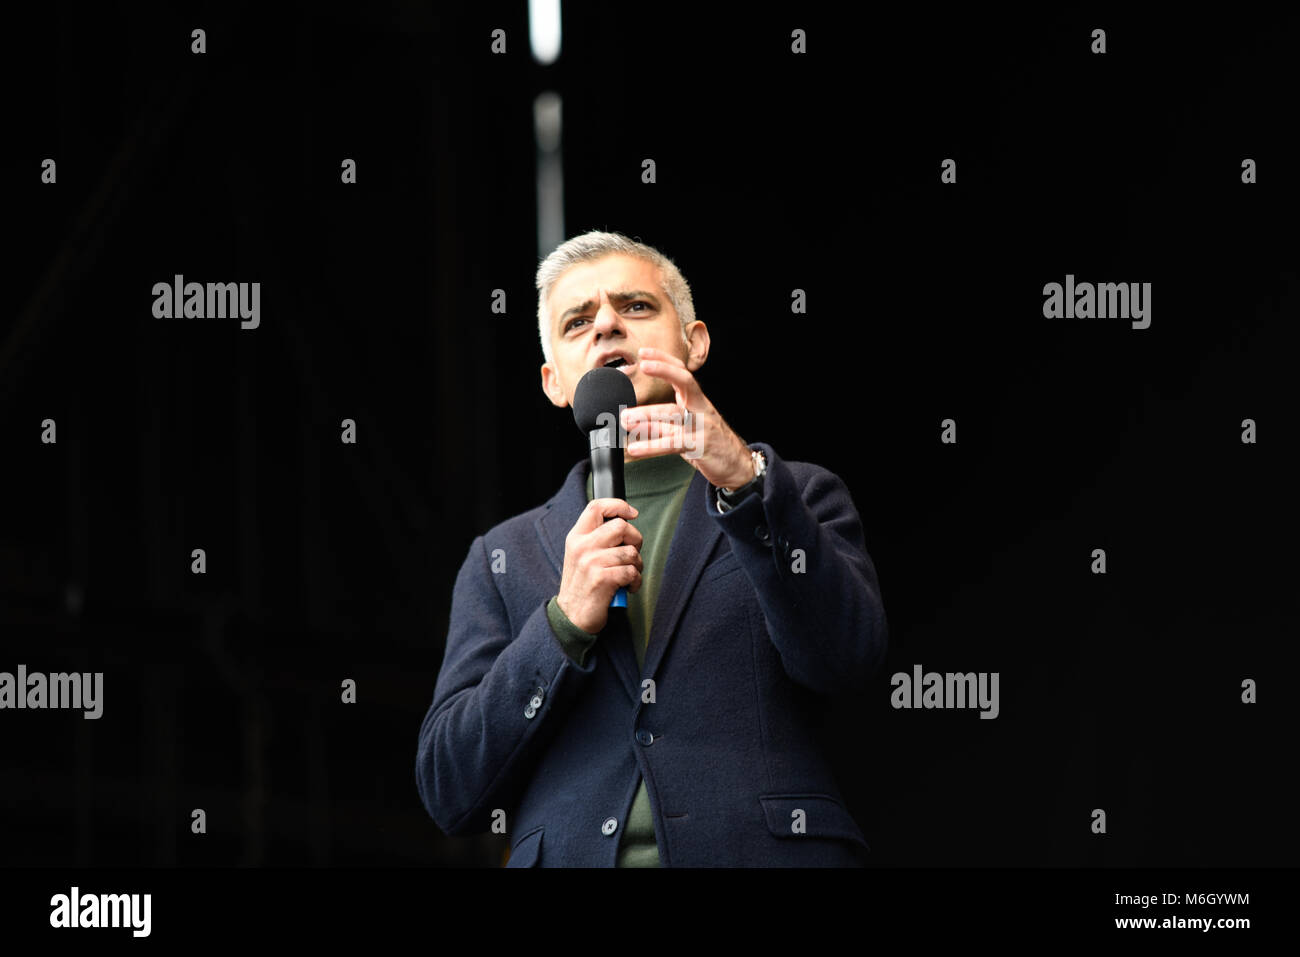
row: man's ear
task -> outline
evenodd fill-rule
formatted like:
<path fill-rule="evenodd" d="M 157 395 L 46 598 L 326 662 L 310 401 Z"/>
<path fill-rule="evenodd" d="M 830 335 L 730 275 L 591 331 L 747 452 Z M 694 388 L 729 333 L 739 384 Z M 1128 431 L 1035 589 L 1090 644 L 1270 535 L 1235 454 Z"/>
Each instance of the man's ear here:
<path fill-rule="evenodd" d="M 561 408 L 566 407 L 568 403 L 564 390 L 559 381 L 558 375 L 550 362 L 541 365 L 541 379 L 542 389 L 554 406 Z"/>
<path fill-rule="evenodd" d="M 693 373 L 705 363 L 710 347 L 710 337 L 705 323 L 700 320 L 694 320 L 690 325 L 687 331 L 688 353 L 686 360 L 686 368 Z"/>

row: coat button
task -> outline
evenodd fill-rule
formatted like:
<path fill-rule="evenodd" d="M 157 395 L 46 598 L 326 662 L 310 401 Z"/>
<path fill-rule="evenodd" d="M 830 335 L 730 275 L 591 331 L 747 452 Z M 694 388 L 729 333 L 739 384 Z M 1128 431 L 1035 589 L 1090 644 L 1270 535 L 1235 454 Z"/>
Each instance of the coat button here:
<path fill-rule="evenodd" d="M 638 742 L 643 745 L 648 746 L 654 741 L 654 735 L 646 729 L 640 729 L 636 731 L 635 737 Z"/>
<path fill-rule="evenodd" d="M 609 836 L 613 834 L 617 828 L 618 824 L 617 820 L 613 816 L 604 821 L 601 829 L 604 836 Z"/>
<path fill-rule="evenodd" d="M 754 533 L 756 537 L 765 544 L 770 544 L 771 540 L 771 535 L 767 526 L 763 525 L 760 525 L 755 528 Z"/>
<path fill-rule="evenodd" d="M 531 719 L 535 717 L 537 710 L 531 704 L 527 707 L 526 707 L 524 711 L 524 715 L 527 719 Z"/>
<path fill-rule="evenodd" d="M 540 695 L 534 695 L 532 699 L 530 699 L 529 706 L 534 710 L 538 709 L 542 706 L 543 700 Z"/>

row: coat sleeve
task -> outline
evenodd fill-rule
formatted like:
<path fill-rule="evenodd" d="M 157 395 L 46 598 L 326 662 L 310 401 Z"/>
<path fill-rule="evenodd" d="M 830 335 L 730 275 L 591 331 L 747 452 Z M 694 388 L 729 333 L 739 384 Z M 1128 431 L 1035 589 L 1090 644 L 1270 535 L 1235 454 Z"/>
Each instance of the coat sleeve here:
<path fill-rule="evenodd" d="M 594 654 L 581 667 L 567 656 L 554 633 L 543 601 L 537 604 L 516 635 L 512 633 L 505 605 L 492 575 L 483 536 L 473 541 L 455 582 L 445 653 L 432 702 L 420 728 L 416 764 L 417 787 L 424 806 L 441 830 L 450 835 L 488 830 L 494 809 L 508 810 L 515 804 L 524 773 L 540 750 L 547 727 L 555 722 L 555 716 L 589 679 L 596 663 Z"/>
<path fill-rule="evenodd" d="M 866 550 L 861 520 L 844 481 L 828 470 L 815 466 L 801 487 L 789 465 L 767 444 L 754 442 L 749 448 L 763 450 L 768 464 L 761 493 L 749 495 L 724 514 L 717 511 L 714 486 L 706 486 L 709 511 L 721 525 L 754 588 L 772 640 L 790 679 L 819 694 L 834 695 L 860 692 L 882 663 L 888 646 L 888 626 L 874 565 Z"/>

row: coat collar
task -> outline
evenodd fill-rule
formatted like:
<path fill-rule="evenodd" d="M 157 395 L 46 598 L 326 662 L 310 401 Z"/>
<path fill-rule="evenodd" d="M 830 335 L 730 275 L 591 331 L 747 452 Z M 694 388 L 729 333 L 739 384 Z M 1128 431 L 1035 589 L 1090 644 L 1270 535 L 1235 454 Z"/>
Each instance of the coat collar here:
<path fill-rule="evenodd" d="M 663 570 L 663 579 L 656 601 L 643 673 L 638 675 L 634 651 L 627 636 L 611 636 L 616 640 L 596 642 L 598 647 L 604 647 L 631 698 L 640 701 L 642 679 L 654 677 L 673 637 L 687 601 L 722 533 L 721 526 L 708 514 L 709 482 L 697 471 L 688 487 Z M 590 460 L 580 460 L 570 471 L 558 493 L 547 503 L 535 526 L 557 576 L 562 575 L 565 538 L 587 503 L 586 483 L 590 468 Z"/>

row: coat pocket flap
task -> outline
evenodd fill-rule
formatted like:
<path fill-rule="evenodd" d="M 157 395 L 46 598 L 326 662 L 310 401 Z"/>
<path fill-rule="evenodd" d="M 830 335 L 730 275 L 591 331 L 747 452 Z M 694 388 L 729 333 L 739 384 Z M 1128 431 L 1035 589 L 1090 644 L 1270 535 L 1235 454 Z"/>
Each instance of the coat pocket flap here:
<path fill-rule="evenodd" d="M 837 838 L 856 842 L 869 850 L 869 846 L 856 823 L 845 807 L 830 794 L 776 794 L 759 796 L 768 829 L 775 837 L 792 838 L 806 837 Z"/>
<path fill-rule="evenodd" d="M 741 567 L 740 562 L 734 551 L 727 551 L 707 565 L 702 571 L 699 579 L 700 583 L 707 582 L 723 576 Z"/>
<path fill-rule="evenodd" d="M 514 845 L 506 865 L 507 868 L 524 868 L 536 866 L 540 854 L 543 832 L 543 828 L 539 826 L 526 834 Z"/>

